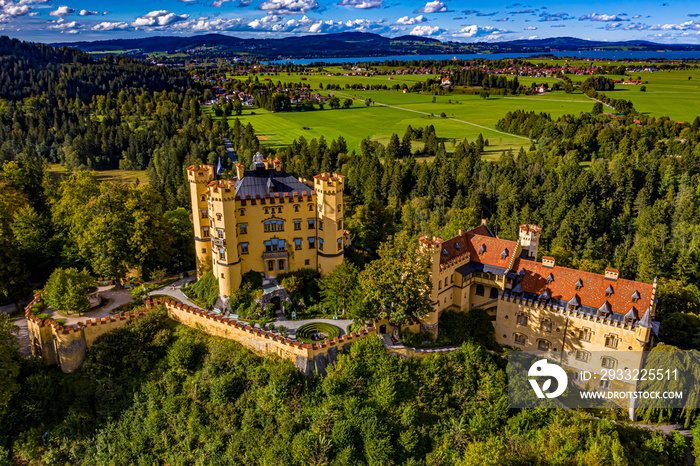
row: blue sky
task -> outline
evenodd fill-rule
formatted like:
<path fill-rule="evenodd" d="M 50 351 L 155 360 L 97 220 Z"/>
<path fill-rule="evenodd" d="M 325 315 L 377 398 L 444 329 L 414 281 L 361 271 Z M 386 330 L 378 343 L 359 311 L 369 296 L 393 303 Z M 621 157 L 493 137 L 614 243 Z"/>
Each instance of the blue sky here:
<path fill-rule="evenodd" d="M 700 1 L 677 1 L 565 2 L 466 2 L 454 0 L 414 1 L 378 0 L 155 0 L 145 3 L 134 0 L 107 1 L 63 0 L 0 0 L 0 34 L 27 40 L 50 42 L 146 37 L 156 35 L 191 35 L 209 33 L 221 33 L 234 36 L 259 38 L 352 31 L 373 32 L 392 37 L 407 34 L 464 42 L 493 41 L 564 36 L 607 41 L 639 39 L 668 43 L 700 43 Z"/>

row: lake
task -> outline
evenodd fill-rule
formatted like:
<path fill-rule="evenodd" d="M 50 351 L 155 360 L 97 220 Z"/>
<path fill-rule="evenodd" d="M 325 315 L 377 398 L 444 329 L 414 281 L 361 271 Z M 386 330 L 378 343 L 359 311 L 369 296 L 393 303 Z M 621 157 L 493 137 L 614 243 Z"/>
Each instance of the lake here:
<path fill-rule="evenodd" d="M 261 63 L 266 64 L 274 63 L 281 64 L 286 63 L 306 65 L 321 62 L 329 64 L 367 62 L 382 62 L 388 60 L 410 61 L 415 60 L 419 61 L 426 60 L 448 60 L 454 57 L 461 59 L 470 59 L 481 58 L 488 59 L 523 58 L 544 54 L 560 57 L 568 57 L 579 59 L 619 60 L 676 59 L 700 59 L 700 51 L 611 51 L 594 50 L 590 51 L 566 51 L 544 52 L 510 53 L 501 53 L 485 54 L 481 53 L 463 54 L 406 55 L 396 56 L 361 57 L 324 58 L 278 60 Z"/>

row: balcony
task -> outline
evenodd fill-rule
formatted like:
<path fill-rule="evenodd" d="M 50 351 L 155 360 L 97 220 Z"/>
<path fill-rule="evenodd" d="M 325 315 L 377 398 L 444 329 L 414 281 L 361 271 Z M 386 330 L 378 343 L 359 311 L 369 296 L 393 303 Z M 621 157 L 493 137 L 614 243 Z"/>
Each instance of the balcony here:
<path fill-rule="evenodd" d="M 212 242 L 214 246 L 221 248 L 225 248 L 226 246 L 226 241 L 224 238 L 212 237 Z"/>
<path fill-rule="evenodd" d="M 289 253 L 285 250 L 278 250 L 276 251 L 268 251 L 263 253 L 263 258 L 266 259 L 278 259 L 282 258 L 286 259 L 289 257 Z"/>

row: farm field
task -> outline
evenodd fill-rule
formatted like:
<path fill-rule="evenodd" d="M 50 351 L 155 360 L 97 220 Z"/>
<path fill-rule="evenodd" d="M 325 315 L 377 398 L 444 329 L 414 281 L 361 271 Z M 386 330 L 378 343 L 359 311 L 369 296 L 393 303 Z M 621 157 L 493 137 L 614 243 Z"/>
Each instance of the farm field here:
<path fill-rule="evenodd" d="M 488 160 L 497 160 L 503 150 L 516 149 L 530 144 L 527 139 L 497 131 L 494 125 L 507 112 L 519 109 L 550 113 L 553 119 L 565 114 L 577 114 L 591 111 L 594 102 L 579 92 L 568 94 L 560 90 L 543 95 L 493 96 L 485 100 L 477 96 L 454 92 L 439 96 L 388 90 L 362 90 L 344 89 L 345 85 L 368 84 L 409 85 L 437 75 L 396 75 L 390 80 L 388 76 L 329 76 L 324 73 L 283 73 L 271 76 L 259 76 L 259 80 L 269 77 L 274 82 L 292 83 L 303 82 L 316 91 L 321 85 L 338 84 L 343 90 L 323 90 L 322 94 L 333 93 L 342 100 L 346 98 L 356 98 L 351 109 L 330 110 L 327 105 L 324 111 L 272 113 L 258 108 L 244 108 L 243 114 L 238 117 L 243 124 L 251 123 L 262 142 L 272 148 L 283 147 L 302 136 L 308 139 L 324 136 L 328 141 L 342 135 L 351 150 L 359 150 L 361 142 L 366 136 L 385 145 L 393 132 L 402 136 L 408 125 L 419 127 L 434 124 L 438 138 L 445 141 L 448 151 L 452 151 L 453 141 L 464 139 L 473 140 L 481 133 L 490 143 L 485 156 Z M 642 80 L 647 81 L 645 93 L 640 91 L 641 86 L 616 85 L 616 90 L 605 93 L 613 98 L 631 100 L 639 111 L 656 117 L 667 116 L 677 121 L 692 121 L 700 112 L 700 70 L 683 71 L 630 73 L 629 77 L 641 76 Z M 547 82 L 550 86 L 560 81 L 555 78 L 517 77 L 523 85 Z M 329 67 L 324 70 L 331 73 L 348 71 Z M 573 81 L 582 81 L 587 77 L 571 75 Z M 368 97 L 375 103 L 368 107 L 363 103 Z M 233 124 L 236 117 L 229 117 L 229 124 Z M 620 76 L 608 75 L 613 80 Z M 444 111 L 446 118 L 439 117 Z M 414 149 L 421 146 L 414 143 Z"/>
<path fill-rule="evenodd" d="M 373 140 L 386 144 L 393 133 L 402 136 L 409 124 L 414 127 L 435 126 L 437 136 L 446 143 L 449 152 L 452 148 L 452 141 L 465 139 L 474 140 L 481 133 L 491 143 L 485 155 L 487 159 L 498 159 L 502 151 L 510 149 L 517 150 L 524 145 L 529 146 L 529 139 L 496 131 L 495 124 L 507 111 L 519 108 L 528 108 L 540 112 L 547 112 L 557 116 L 567 113 L 578 113 L 592 109 L 593 102 L 587 99 L 566 99 L 562 101 L 545 96 L 533 96 L 517 98 L 492 97 L 485 101 L 478 96 L 464 95 L 436 96 L 436 103 L 432 102 L 433 95 L 406 94 L 396 91 L 364 91 L 344 90 L 333 92 L 341 99 L 356 97 L 352 107 L 348 109 L 330 110 L 327 105 L 324 111 L 272 113 L 259 108 L 247 109 L 238 117 L 243 124 L 251 123 L 262 142 L 273 148 L 282 147 L 303 136 L 307 139 L 317 138 L 322 135 L 328 140 L 343 136 L 350 150 L 359 150 L 361 141 L 368 136 Z M 376 103 L 368 107 L 363 102 L 368 96 Z M 229 117 L 229 124 L 233 125 L 236 117 Z M 448 118 L 439 117 L 444 112 Z"/>

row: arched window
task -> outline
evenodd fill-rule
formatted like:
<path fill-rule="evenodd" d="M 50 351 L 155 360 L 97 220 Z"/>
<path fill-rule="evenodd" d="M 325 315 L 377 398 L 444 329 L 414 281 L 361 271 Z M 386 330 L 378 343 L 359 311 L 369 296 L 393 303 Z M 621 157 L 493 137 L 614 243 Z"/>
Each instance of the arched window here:
<path fill-rule="evenodd" d="M 485 292 L 485 289 L 483 285 L 481 284 L 477 284 L 475 294 L 478 296 L 484 296 Z"/>
<path fill-rule="evenodd" d="M 272 232 L 283 231 L 284 227 L 284 225 L 283 221 L 277 220 L 272 220 L 264 222 L 264 231 L 267 232 Z"/>
<path fill-rule="evenodd" d="M 490 290 L 490 296 L 488 296 L 492 299 L 494 299 L 498 298 L 498 289 L 494 287 L 493 286 Z"/>
<path fill-rule="evenodd" d="M 297 204 L 295 204 L 294 207 L 294 212 L 299 212 L 300 208 L 301 207 Z"/>

